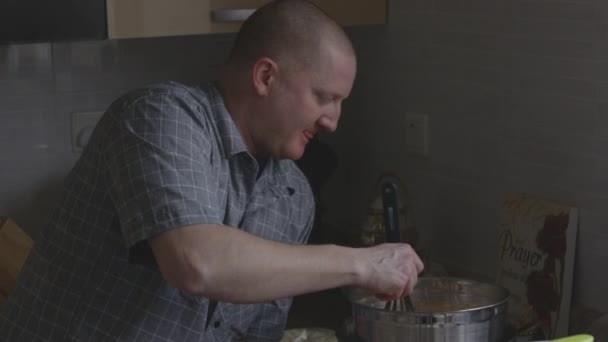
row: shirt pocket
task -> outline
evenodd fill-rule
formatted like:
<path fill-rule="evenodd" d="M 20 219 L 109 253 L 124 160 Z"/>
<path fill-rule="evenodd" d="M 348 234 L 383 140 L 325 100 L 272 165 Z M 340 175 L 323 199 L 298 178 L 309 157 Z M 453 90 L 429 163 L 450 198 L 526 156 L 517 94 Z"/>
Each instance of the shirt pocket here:
<path fill-rule="evenodd" d="M 285 186 L 271 185 L 261 191 L 253 193 L 247 206 L 244 213 L 240 228 L 254 235 L 271 240 L 292 243 L 297 241 L 299 234 L 299 230 L 293 219 L 294 194 L 295 190 Z"/>

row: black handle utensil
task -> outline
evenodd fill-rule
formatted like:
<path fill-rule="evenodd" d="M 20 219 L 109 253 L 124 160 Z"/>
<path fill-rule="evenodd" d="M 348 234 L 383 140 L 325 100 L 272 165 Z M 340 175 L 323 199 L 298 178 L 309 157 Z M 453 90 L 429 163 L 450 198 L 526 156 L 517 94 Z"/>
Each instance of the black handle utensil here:
<path fill-rule="evenodd" d="M 399 208 L 398 189 L 395 183 L 391 182 L 387 182 L 382 185 L 382 199 L 384 215 L 385 229 L 385 242 L 396 243 L 401 242 L 399 227 Z"/>
<path fill-rule="evenodd" d="M 400 243 L 399 212 L 400 207 L 399 202 L 399 190 L 395 182 L 390 182 L 383 183 L 381 188 L 382 194 L 382 198 L 385 226 L 385 241 L 389 243 Z M 385 306 L 385 310 L 414 312 L 415 308 L 409 296 L 407 296 L 393 301 L 388 301 Z"/>

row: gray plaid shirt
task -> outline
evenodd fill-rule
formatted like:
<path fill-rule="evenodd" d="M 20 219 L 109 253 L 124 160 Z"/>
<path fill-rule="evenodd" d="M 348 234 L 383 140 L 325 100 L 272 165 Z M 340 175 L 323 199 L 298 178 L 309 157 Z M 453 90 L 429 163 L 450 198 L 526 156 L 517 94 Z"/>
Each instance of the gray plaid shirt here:
<path fill-rule="evenodd" d="M 314 214 L 314 199 L 307 180 L 292 161 L 269 160 L 259 175 L 257 161 L 248 152 L 216 89 L 212 84 L 202 87 L 188 87 L 175 83 L 166 83 L 132 92 L 113 103 L 99 123 L 81 157 L 67 178 L 57 207 L 36 243 L 7 302 L 0 313 L 0 341 L 275 341 L 281 338 L 292 298 L 285 298 L 262 304 L 240 305 L 222 302 L 216 303 L 205 297 L 189 295 L 171 286 L 162 278 L 147 242 L 148 238 L 163 231 L 190 224 L 207 223 L 234 226 L 261 237 L 288 243 L 304 243 L 308 238 Z"/>

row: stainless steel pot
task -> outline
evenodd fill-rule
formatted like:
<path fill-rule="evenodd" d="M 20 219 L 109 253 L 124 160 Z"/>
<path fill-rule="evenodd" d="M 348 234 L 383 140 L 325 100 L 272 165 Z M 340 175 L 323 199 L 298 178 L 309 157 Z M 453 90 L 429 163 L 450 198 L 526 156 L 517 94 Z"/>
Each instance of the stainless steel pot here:
<path fill-rule="evenodd" d="M 414 342 L 502 342 L 506 340 L 505 331 L 505 319 L 509 294 L 505 289 L 499 286 L 466 279 L 441 277 L 437 278 L 424 277 L 419 279 L 411 298 L 416 307 L 416 312 L 390 311 L 385 309 L 385 302 L 378 300 L 375 296 L 360 290 L 353 290 L 348 293 L 349 298 L 353 305 L 353 313 L 356 335 L 365 342 L 399 342 L 403 341 Z"/>

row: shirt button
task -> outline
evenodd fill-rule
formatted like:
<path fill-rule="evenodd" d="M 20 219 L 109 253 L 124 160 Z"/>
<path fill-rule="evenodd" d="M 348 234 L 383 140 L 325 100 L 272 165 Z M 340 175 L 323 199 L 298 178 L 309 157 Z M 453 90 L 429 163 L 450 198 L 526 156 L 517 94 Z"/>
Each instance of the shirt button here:
<path fill-rule="evenodd" d="M 215 327 L 213 328 L 219 328 L 221 326 L 221 322 L 218 320 L 219 321 L 215 321 L 213 326 Z"/>

